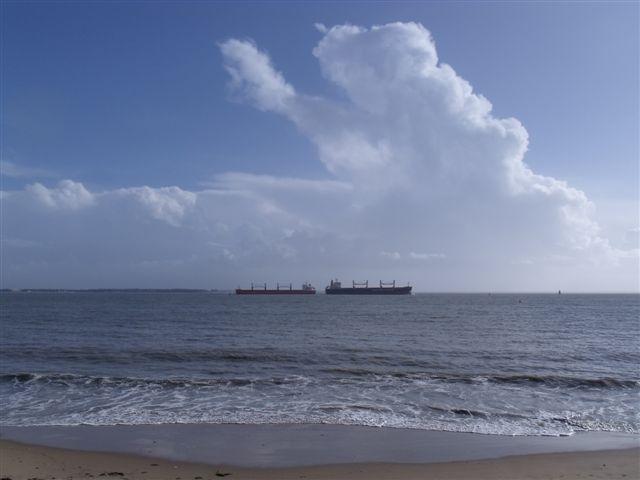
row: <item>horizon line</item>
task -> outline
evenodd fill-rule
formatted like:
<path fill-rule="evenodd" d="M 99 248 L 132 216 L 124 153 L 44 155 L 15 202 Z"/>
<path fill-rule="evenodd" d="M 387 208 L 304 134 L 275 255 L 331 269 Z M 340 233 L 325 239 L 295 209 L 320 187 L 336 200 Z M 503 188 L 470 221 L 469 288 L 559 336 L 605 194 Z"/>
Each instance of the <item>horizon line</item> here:
<path fill-rule="evenodd" d="M 221 293 L 234 292 L 236 288 L 199 288 L 165 287 L 160 288 L 148 287 L 132 287 L 120 288 L 116 287 L 82 288 L 65 288 L 61 287 L 45 288 L 27 288 L 0 288 L 0 293 L 56 292 L 162 292 L 190 293 L 203 292 L 216 292 Z M 565 291 L 559 290 L 504 291 L 494 290 L 448 290 L 436 291 L 422 290 L 414 291 L 413 294 L 473 294 L 496 295 L 534 295 L 547 294 L 558 295 L 560 291 L 562 295 L 607 295 L 629 295 L 631 294 L 640 295 L 640 291 Z M 318 294 L 324 294 L 323 290 L 319 289 Z"/>

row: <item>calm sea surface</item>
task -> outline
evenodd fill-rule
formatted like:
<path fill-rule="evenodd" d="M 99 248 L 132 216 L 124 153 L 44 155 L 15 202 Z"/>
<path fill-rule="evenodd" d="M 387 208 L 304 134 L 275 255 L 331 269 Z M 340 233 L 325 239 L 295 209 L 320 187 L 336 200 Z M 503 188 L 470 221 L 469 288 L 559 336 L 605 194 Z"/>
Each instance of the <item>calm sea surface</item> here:
<path fill-rule="evenodd" d="M 505 295 L 421 294 L 399 297 L 363 297 L 339 296 L 245 297 L 208 293 L 148 293 L 80 292 L 76 293 L 0 293 L 0 424 L 8 425 L 142 424 L 147 423 L 323 423 L 402 427 L 501 434 L 567 434 L 587 430 L 640 432 L 640 295 Z"/>

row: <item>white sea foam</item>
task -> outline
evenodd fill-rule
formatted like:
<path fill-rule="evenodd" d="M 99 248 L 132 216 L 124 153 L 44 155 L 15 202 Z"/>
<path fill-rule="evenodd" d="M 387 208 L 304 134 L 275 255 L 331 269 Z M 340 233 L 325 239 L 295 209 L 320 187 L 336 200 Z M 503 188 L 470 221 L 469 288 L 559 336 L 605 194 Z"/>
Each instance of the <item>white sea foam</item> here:
<path fill-rule="evenodd" d="M 577 431 L 602 430 L 638 433 L 640 421 L 634 407 L 640 388 L 629 385 L 610 390 L 607 404 L 596 401 L 599 397 L 587 388 L 580 396 L 562 400 L 553 386 L 532 390 L 517 383 L 493 383 L 484 378 L 479 382 L 455 382 L 448 378 L 432 379 L 389 376 L 343 379 L 337 382 L 297 375 L 271 378 L 179 379 L 94 378 L 77 375 L 23 374 L 4 379 L 1 396 L 6 400 L 2 409 L 2 423 L 6 425 L 36 425 L 202 423 L 318 423 L 409 428 L 511 435 L 568 435 Z M 591 382 L 603 385 L 607 382 Z"/>

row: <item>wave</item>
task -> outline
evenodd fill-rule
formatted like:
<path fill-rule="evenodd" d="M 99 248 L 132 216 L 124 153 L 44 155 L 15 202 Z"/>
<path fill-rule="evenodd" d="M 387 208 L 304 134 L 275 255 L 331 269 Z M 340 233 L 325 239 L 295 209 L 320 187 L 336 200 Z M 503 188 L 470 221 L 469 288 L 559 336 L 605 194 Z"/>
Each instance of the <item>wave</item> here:
<path fill-rule="evenodd" d="M 193 379 L 171 378 L 163 379 L 124 377 L 91 376 L 72 374 L 59 374 L 51 373 L 47 374 L 33 373 L 0 374 L 0 383 L 27 384 L 39 383 L 48 384 L 76 385 L 129 387 L 152 386 L 168 388 L 203 387 L 220 385 L 241 387 L 251 385 L 267 384 L 278 385 L 304 383 L 305 378 L 298 376 L 262 378 L 227 378 Z"/>
<path fill-rule="evenodd" d="M 566 387 L 608 388 L 635 388 L 640 387 L 640 381 L 634 380 L 617 379 L 612 377 L 594 378 L 587 378 L 559 376 L 515 375 L 510 376 L 494 376 L 489 379 L 497 383 L 514 383 L 516 384 L 523 383 L 544 384 L 549 386 Z"/>
<path fill-rule="evenodd" d="M 281 404 L 257 408 L 246 405 L 240 409 L 234 401 L 233 407 L 216 404 L 198 405 L 191 402 L 181 404 L 181 409 L 169 404 L 155 403 L 152 409 L 146 398 L 141 404 L 114 406 L 111 402 L 105 406 L 87 408 L 82 404 L 54 415 L 43 413 L 37 402 L 32 406 L 17 403 L 0 418 L 0 424 L 6 426 L 97 425 L 207 424 L 314 424 L 347 425 L 461 432 L 506 435 L 564 436 L 583 431 L 607 431 L 637 434 L 640 428 L 637 422 L 620 419 L 613 420 L 581 418 L 570 415 L 566 417 L 553 415 L 543 411 L 523 415 L 506 412 L 429 406 L 436 414 L 415 416 L 406 414 L 385 406 L 366 403 L 335 404 L 331 403 L 309 405 L 303 409 L 283 409 Z"/>
<path fill-rule="evenodd" d="M 408 381 L 431 381 L 449 383 L 479 384 L 486 383 L 533 386 L 544 386 L 554 388 L 611 389 L 631 389 L 640 388 L 640 381 L 607 377 L 599 378 L 587 378 L 547 375 L 449 375 L 393 372 L 389 373 L 374 372 L 366 369 L 340 368 L 323 369 L 323 372 L 341 376 L 366 377 L 374 382 L 382 378 L 393 378 Z M 16 373 L 0 375 L 0 383 L 26 384 L 31 383 L 69 383 L 96 386 L 154 386 L 168 388 L 202 387 L 219 385 L 240 387 L 244 386 L 301 384 L 312 379 L 299 375 L 256 378 L 239 377 L 197 378 L 193 379 L 177 378 L 146 378 L 124 377 L 93 376 L 63 373 Z"/>
<path fill-rule="evenodd" d="M 518 374 L 514 375 L 454 374 L 443 374 L 411 372 L 386 372 L 355 368 L 329 368 L 321 371 L 332 374 L 359 377 L 376 377 L 385 376 L 411 380 L 430 380 L 455 383 L 477 384 L 489 382 L 499 384 L 530 385 L 543 385 L 551 387 L 586 388 L 614 389 L 619 388 L 640 388 L 640 381 L 631 379 L 619 379 L 611 377 L 593 378 L 587 378 L 567 376 L 547 375 L 534 375 Z"/>
<path fill-rule="evenodd" d="M 383 406 L 376 405 L 360 404 L 347 404 L 343 405 L 333 404 L 327 405 L 320 405 L 315 408 L 321 412 L 331 413 L 349 411 L 361 411 L 365 412 L 388 413 L 392 413 L 393 411 L 391 408 Z"/>
<path fill-rule="evenodd" d="M 525 435 L 570 434 L 575 431 L 594 430 L 638 432 L 640 418 L 635 407 L 637 391 L 627 387 L 638 387 L 638 382 L 607 379 L 580 379 L 580 385 L 598 385 L 597 389 L 579 391 L 577 397 L 585 400 L 567 403 L 563 392 L 548 391 L 549 400 L 526 403 L 531 393 L 524 389 L 501 389 L 498 382 L 531 382 L 535 384 L 559 382 L 558 377 L 509 376 L 466 377 L 474 382 L 496 382 L 497 389 L 485 390 L 474 384 L 449 384 L 461 377 L 438 376 L 434 383 L 422 384 L 425 376 L 366 378 L 337 382 L 335 378 L 296 376 L 270 376 L 259 378 L 140 378 L 52 373 L 19 372 L 0 374 L 0 424 L 9 425 L 189 423 L 315 423 L 345 424 Z M 594 400 L 607 399 L 603 409 L 593 407 Z M 52 399 L 43 410 L 42 398 Z M 601 390 L 603 385 L 618 391 Z M 569 379 L 569 384 L 574 384 L 577 379 Z"/>
<path fill-rule="evenodd" d="M 246 351 L 199 349 L 166 350 L 124 351 L 119 352 L 94 350 L 90 351 L 80 348 L 59 348 L 55 349 L 43 348 L 38 349 L 6 348 L 1 352 L 3 357 L 14 359 L 45 358 L 51 360 L 64 360 L 68 361 L 107 364 L 133 364 L 144 361 L 180 363 L 214 361 L 238 363 L 258 362 L 297 363 L 307 359 L 295 354 L 264 350 Z"/>

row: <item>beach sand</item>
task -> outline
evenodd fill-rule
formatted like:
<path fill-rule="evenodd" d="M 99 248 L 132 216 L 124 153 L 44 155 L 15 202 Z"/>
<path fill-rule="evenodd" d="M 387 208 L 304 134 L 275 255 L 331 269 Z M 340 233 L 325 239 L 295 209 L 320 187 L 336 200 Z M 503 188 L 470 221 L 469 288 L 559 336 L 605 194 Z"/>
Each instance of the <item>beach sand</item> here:
<path fill-rule="evenodd" d="M 68 479 L 107 478 L 187 480 L 213 480 L 219 478 L 267 480 L 289 479 L 452 479 L 565 479 L 640 478 L 639 449 L 613 450 L 567 453 L 538 454 L 506 457 L 498 459 L 422 464 L 368 463 L 277 468 L 245 468 L 221 465 L 210 465 L 182 462 L 176 462 L 148 457 L 118 453 L 89 452 L 23 444 L 2 440 L 0 444 L 0 474 L 3 479 L 21 480 L 36 479 Z"/>

